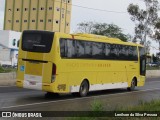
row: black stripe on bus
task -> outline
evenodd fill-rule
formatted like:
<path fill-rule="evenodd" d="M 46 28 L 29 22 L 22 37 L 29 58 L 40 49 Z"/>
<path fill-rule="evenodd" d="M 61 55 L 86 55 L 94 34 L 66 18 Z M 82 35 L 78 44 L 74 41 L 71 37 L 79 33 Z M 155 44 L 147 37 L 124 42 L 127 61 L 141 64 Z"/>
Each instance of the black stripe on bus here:
<path fill-rule="evenodd" d="M 21 60 L 26 61 L 38 63 L 48 63 L 48 61 L 37 60 L 27 59 L 23 59 Z"/>

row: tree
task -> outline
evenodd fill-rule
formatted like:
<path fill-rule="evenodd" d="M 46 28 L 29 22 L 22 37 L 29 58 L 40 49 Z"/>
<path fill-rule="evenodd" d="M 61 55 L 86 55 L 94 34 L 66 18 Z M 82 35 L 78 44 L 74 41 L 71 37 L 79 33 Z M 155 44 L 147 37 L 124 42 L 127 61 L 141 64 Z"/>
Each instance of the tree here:
<path fill-rule="evenodd" d="M 154 34 L 153 32 L 152 38 L 156 40 L 159 44 L 159 51 L 160 49 L 160 18 L 156 21 L 154 29 Z"/>
<path fill-rule="evenodd" d="M 152 42 L 148 41 L 146 43 L 146 53 L 149 54 L 150 53 L 150 49 L 151 43 Z"/>
<path fill-rule="evenodd" d="M 78 24 L 78 31 L 80 31 L 82 33 L 92 33 L 92 32 L 94 28 L 94 23 L 90 21 L 88 22 L 83 22 Z"/>
<path fill-rule="evenodd" d="M 153 62 L 158 62 L 158 58 L 159 59 L 157 55 L 156 57 L 153 53 L 152 56 Z"/>
<path fill-rule="evenodd" d="M 104 36 L 117 38 L 121 39 L 123 41 L 127 41 L 129 39 L 129 35 L 127 35 L 123 33 L 122 34 L 122 29 L 116 25 L 112 24 L 103 23 L 87 22 L 81 22 L 83 23 L 79 23 L 78 26 L 78 31 L 82 33 L 87 33 L 91 34 L 102 35 Z"/>
<path fill-rule="evenodd" d="M 127 11 L 128 9 L 128 13 L 131 15 L 131 19 L 134 23 L 135 21 L 135 32 L 134 41 L 140 41 L 140 43 L 144 45 L 145 46 L 146 46 L 147 40 L 146 41 L 147 36 L 151 37 L 153 33 L 153 29 L 156 22 L 157 22 L 158 16 L 158 0 L 143 0 L 145 4 L 145 9 L 139 9 L 141 8 L 137 5 L 131 4 L 129 5 Z"/>

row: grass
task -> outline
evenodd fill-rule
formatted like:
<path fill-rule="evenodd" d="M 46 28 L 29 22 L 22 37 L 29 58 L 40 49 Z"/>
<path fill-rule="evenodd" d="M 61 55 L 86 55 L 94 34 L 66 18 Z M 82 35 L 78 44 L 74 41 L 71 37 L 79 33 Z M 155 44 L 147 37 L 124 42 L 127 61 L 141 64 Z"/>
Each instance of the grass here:
<path fill-rule="evenodd" d="M 140 101 L 138 106 L 132 107 L 123 108 L 123 111 L 150 111 L 148 112 L 155 111 L 160 111 L 160 100 L 151 100 L 153 101 L 149 102 Z"/>
<path fill-rule="evenodd" d="M 4 68 L 0 66 L 0 73 L 4 73 L 13 72 L 17 70 L 14 68 Z"/>
<path fill-rule="evenodd" d="M 99 101 L 94 101 L 91 105 L 91 111 L 95 114 L 92 116 L 93 115 L 88 115 L 91 117 L 75 117 L 67 119 L 69 120 L 112 120 L 110 119 L 115 120 L 140 120 L 138 119 L 145 120 L 159 120 L 160 118 L 158 117 L 96 117 L 94 116 L 99 116 L 100 114 L 100 113 L 104 112 L 104 108 L 101 102 Z M 137 106 L 123 107 L 119 107 L 117 108 L 113 111 L 111 112 L 115 113 L 111 115 L 114 115 L 116 113 L 127 112 L 130 113 L 128 114 L 133 113 L 133 111 L 138 112 L 136 113 L 141 112 L 142 112 L 142 115 L 144 110 L 145 112 L 143 113 L 152 112 L 158 112 L 159 114 L 160 108 L 160 100 L 153 100 L 150 102 L 146 102 L 140 101 L 138 105 Z"/>
<path fill-rule="evenodd" d="M 160 70 L 160 66 L 154 67 L 148 66 L 147 64 L 146 69 L 147 70 Z"/>

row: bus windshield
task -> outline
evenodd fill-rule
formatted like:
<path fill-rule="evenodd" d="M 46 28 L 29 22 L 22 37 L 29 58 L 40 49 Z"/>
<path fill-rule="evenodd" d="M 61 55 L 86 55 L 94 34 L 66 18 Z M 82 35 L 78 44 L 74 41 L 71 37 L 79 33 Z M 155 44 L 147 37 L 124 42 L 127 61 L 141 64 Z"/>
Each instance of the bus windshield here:
<path fill-rule="evenodd" d="M 48 53 L 50 52 L 52 46 L 54 34 L 53 32 L 43 31 L 24 31 L 22 37 L 22 50 L 30 52 Z"/>

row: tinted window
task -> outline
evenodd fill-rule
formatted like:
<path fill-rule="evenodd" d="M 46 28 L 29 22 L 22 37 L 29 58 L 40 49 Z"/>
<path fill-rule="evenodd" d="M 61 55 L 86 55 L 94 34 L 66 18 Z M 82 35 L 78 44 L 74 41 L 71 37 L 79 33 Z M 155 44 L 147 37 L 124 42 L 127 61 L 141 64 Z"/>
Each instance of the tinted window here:
<path fill-rule="evenodd" d="M 117 44 L 102 43 L 98 42 L 93 42 L 78 40 L 61 39 L 60 42 L 61 57 L 64 58 L 64 57 L 68 58 L 72 58 L 77 59 L 75 58 L 92 59 L 104 59 L 109 60 L 107 59 L 116 60 L 124 60 L 137 61 L 138 59 L 137 51 L 137 47 L 133 46 L 129 46 Z"/>
<path fill-rule="evenodd" d="M 85 42 L 83 41 L 77 41 L 76 44 L 77 54 L 77 58 L 82 58 L 86 56 L 84 56 L 85 54 Z"/>
<path fill-rule="evenodd" d="M 60 40 L 60 52 L 62 57 L 66 57 L 66 40 L 64 39 L 65 40 Z"/>
<path fill-rule="evenodd" d="M 134 46 L 133 51 L 134 60 L 138 60 L 138 56 L 137 47 L 135 47 Z"/>
<path fill-rule="evenodd" d="M 126 60 L 128 56 L 126 54 L 126 46 L 122 45 L 119 45 L 119 59 L 122 60 Z"/>
<path fill-rule="evenodd" d="M 130 45 L 130 50 L 129 55 L 130 55 L 132 60 L 138 60 L 137 47 L 131 46 Z"/>
<path fill-rule="evenodd" d="M 32 52 L 37 52 L 46 53 L 50 52 L 52 45 L 54 34 L 53 32 L 39 31 L 24 31 L 22 37 L 22 50 Z"/>
<path fill-rule="evenodd" d="M 72 40 L 67 40 L 66 44 L 67 48 L 67 52 L 65 53 L 68 55 L 65 55 L 69 58 L 75 58 L 76 56 L 76 43 L 75 45 L 76 41 Z"/>
<path fill-rule="evenodd" d="M 92 42 L 85 42 L 85 57 L 87 58 L 91 58 L 92 56 Z"/>
<path fill-rule="evenodd" d="M 118 50 L 117 45 L 113 44 L 111 44 L 111 45 L 110 58 L 113 59 L 117 59 L 118 57 Z"/>
<path fill-rule="evenodd" d="M 105 59 L 109 59 L 110 57 L 111 47 L 110 49 L 111 45 L 109 44 L 105 44 L 104 53 L 105 54 L 104 57 Z"/>
<path fill-rule="evenodd" d="M 132 46 L 128 46 L 128 57 L 129 59 L 133 59 L 133 52 L 132 48 L 134 48 Z"/>
<path fill-rule="evenodd" d="M 103 53 L 104 49 L 103 43 L 93 42 L 92 47 L 92 56 L 93 58 L 97 58 L 98 59 L 103 58 L 103 55 L 104 51 Z"/>

